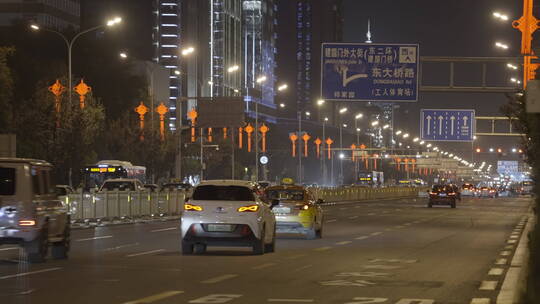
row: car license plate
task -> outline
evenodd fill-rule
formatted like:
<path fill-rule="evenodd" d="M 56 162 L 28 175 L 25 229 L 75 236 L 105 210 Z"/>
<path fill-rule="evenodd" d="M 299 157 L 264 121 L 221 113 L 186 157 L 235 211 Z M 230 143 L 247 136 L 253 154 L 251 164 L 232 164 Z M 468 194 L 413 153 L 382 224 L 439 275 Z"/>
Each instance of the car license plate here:
<path fill-rule="evenodd" d="M 442 197 L 447 196 L 445 195 L 447 194 L 443 193 L 438 194 Z"/>
<path fill-rule="evenodd" d="M 290 208 L 288 207 L 278 207 L 273 209 L 274 213 L 282 214 L 286 214 L 290 213 Z"/>
<path fill-rule="evenodd" d="M 208 231 L 211 232 L 229 232 L 233 230 L 233 225 L 225 224 L 209 224 L 208 227 Z"/>

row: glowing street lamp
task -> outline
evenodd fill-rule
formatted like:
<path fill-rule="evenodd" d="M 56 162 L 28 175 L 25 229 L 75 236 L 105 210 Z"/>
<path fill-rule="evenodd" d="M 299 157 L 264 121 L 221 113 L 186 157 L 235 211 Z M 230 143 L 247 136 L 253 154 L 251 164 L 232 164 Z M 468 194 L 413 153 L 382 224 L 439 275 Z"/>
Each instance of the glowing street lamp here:
<path fill-rule="evenodd" d="M 322 106 L 325 102 L 325 100 L 324 99 L 320 99 L 317 101 L 317 105 L 320 106 Z"/>
<path fill-rule="evenodd" d="M 283 84 L 278 87 L 278 91 L 283 91 L 287 89 L 288 87 L 288 85 L 287 84 Z"/>
<path fill-rule="evenodd" d="M 128 57 L 127 53 L 126 52 L 122 52 L 119 54 L 120 58 L 125 59 Z"/>
<path fill-rule="evenodd" d="M 281 103 L 279 104 L 280 108 L 285 108 L 286 105 L 283 103 Z"/>
<path fill-rule="evenodd" d="M 400 130 L 399 130 L 394 134 L 399 135 L 403 132 Z"/>
<path fill-rule="evenodd" d="M 497 19 L 499 19 L 503 21 L 508 21 L 509 19 L 508 15 L 497 12 L 494 12 L 492 15 Z"/>
<path fill-rule="evenodd" d="M 355 119 L 359 119 L 363 117 L 363 114 L 362 113 L 358 113 L 355 117 Z"/>
<path fill-rule="evenodd" d="M 239 70 L 239 66 L 238 65 L 234 65 L 228 68 L 228 72 L 231 73 L 235 72 Z"/>
<path fill-rule="evenodd" d="M 502 49 L 506 49 L 505 50 L 509 48 L 510 47 L 506 44 L 500 42 L 496 42 L 495 45 L 497 47 Z"/>
<path fill-rule="evenodd" d="M 265 76 L 260 76 L 260 77 L 256 79 L 256 82 L 260 84 L 266 81 L 267 79 L 267 77 Z"/>
<path fill-rule="evenodd" d="M 345 108 L 341 108 L 339 111 L 340 114 L 343 114 L 347 112 L 348 110 L 348 108 L 344 107 Z"/>
<path fill-rule="evenodd" d="M 181 53 L 183 56 L 187 56 L 193 53 L 194 53 L 195 50 L 194 47 L 188 47 L 183 49 L 182 49 Z"/>
<path fill-rule="evenodd" d="M 518 68 L 519 67 L 510 63 L 507 63 L 507 67 L 512 69 L 517 70 Z"/>
<path fill-rule="evenodd" d="M 375 126 L 379 125 L 379 121 L 373 121 L 371 124 L 371 126 Z"/>

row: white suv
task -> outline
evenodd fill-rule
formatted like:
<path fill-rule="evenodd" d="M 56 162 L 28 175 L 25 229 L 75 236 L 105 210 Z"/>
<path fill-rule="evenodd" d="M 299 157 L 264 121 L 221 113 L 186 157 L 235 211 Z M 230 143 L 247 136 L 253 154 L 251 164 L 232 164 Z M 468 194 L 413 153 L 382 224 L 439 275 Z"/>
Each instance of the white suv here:
<path fill-rule="evenodd" d="M 204 253 L 207 246 L 252 246 L 254 254 L 262 254 L 274 251 L 275 243 L 275 218 L 271 210 L 271 205 L 261 199 L 257 184 L 249 181 L 227 180 L 211 180 L 202 182 L 194 189 L 192 197 L 186 200 L 181 220 L 182 254 Z"/>
<path fill-rule="evenodd" d="M 41 160 L 14 158 L 0 158 L 0 245 L 7 244 L 19 244 L 24 248 L 29 262 L 44 262 L 50 246 L 53 258 L 62 259 L 67 258 L 70 247 L 70 217 L 66 206 L 58 198 L 51 178 L 52 168 L 51 164 Z"/>

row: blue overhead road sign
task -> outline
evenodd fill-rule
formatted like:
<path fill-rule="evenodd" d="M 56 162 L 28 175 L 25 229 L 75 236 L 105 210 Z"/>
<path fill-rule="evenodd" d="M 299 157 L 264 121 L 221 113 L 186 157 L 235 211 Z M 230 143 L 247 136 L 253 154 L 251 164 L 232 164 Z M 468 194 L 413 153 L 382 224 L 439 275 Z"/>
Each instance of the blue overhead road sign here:
<path fill-rule="evenodd" d="M 473 110 L 436 109 L 421 109 L 421 136 L 422 140 L 431 141 L 473 141 L 475 130 L 475 111 Z"/>
<path fill-rule="evenodd" d="M 321 88 L 321 97 L 326 100 L 343 101 L 370 101 L 393 102 L 414 102 L 418 100 L 419 48 L 417 44 L 376 44 L 354 43 L 322 43 Z"/>

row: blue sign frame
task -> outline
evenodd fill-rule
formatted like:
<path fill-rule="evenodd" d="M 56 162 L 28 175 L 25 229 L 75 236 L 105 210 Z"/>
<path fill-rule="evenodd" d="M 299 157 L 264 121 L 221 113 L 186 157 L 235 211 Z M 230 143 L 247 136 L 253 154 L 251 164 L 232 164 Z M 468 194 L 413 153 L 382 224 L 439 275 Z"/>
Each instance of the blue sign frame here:
<path fill-rule="evenodd" d="M 472 142 L 474 139 L 476 125 L 475 120 L 475 110 L 469 109 L 464 110 L 460 109 L 422 109 L 420 115 L 420 119 L 421 139 L 425 141 L 444 141 L 467 142 Z"/>
<path fill-rule="evenodd" d="M 335 101 L 369 101 L 392 102 L 414 102 L 418 101 L 419 83 L 419 44 L 385 44 L 363 43 L 323 43 L 321 51 L 321 97 L 326 100 Z"/>

